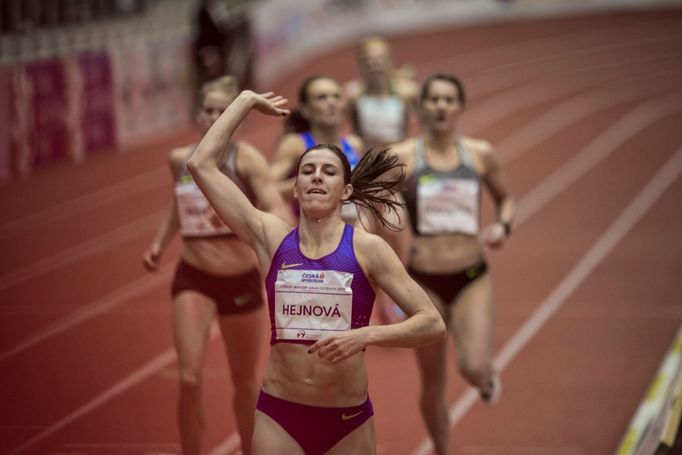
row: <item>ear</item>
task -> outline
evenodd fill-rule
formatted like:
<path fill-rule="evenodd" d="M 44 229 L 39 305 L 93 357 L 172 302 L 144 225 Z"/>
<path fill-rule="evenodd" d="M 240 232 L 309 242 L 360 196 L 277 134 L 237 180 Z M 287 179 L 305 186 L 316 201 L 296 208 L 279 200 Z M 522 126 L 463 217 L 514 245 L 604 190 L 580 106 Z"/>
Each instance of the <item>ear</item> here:
<path fill-rule="evenodd" d="M 293 197 L 294 199 L 298 199 L 298 192 L 296 186 L 297 185 L 294 185 L 293 192 Z"/>
<path fill-rule="evenodd" d="M 352 184 L 346 184 L 343 191 L 341 200 L 343 201 L 348 200 L 353 192 L 353 188 Z"/>

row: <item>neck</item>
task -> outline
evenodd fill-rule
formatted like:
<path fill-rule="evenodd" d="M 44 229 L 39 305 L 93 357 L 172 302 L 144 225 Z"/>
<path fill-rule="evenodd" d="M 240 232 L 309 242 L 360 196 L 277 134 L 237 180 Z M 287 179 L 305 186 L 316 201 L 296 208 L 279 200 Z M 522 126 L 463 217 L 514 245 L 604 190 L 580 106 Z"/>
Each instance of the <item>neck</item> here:
<path fill-rule="evenodd" d="M 338 128 L 334 127 L 311 126 L 311 132 L 317 143 L 338 144 L 340 139 Z"/>
<path fill-rule="evenodd" d="M 453 130 L 452 132 L 442 133 L 438 133 L 428 132 L 424 134 L 424 146 L 430 150 L 436 152 L 446 152 L 453 147 L 454 140 L 456 136 Z"/>
<path fill-rule="evenodd" d="M 366 82 L 366 86 L 365 91 L 368 94 L 390 94 L 390 81 L 386 75 L 381 75 L 368 78 Z"/>
<path fill-rule="evenodd" d="M 329 253 L 324 248 L 331 244 L 336 245 L 340 236 L 339 232 L 343 231 L 345 224 L 340 215 L 340 211 L 328 213 L 325 215 L 307 215 L 302 212 L 299 224 L 299 233 L 301 245 L 306 247 L 306 251 L 313 255 Z"/>

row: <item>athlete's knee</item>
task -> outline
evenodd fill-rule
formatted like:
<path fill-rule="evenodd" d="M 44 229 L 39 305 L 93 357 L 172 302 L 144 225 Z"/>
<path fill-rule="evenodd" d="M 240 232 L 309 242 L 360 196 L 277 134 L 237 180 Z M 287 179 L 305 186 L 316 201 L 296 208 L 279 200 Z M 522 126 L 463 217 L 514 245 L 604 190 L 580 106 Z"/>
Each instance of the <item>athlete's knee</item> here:
<path fill-rule="evenodd" d="M 199 391 L 201 387 L 201 373 L 194 371 L 180 371 L 179 377 L 179 381 L 181 393 L 195 393 Z"/>
<path fill-rule="evenodd" d="M 479 387 L 483 385 L 489 377 L 491 373 L 491 367 L 488 361 L 482 359 L 480 360 L 471 360 L 464 362 L 460 362 L 459 368 L 462 375 L 470 384 Z"/>

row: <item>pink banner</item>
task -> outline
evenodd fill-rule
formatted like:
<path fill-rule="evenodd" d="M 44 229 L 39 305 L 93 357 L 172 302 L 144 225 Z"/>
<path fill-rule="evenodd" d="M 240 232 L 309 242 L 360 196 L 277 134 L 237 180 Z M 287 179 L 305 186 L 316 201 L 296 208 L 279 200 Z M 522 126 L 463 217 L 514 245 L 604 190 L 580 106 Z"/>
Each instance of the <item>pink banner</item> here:
<path fill-rule="evenodd" d="M 116 137 L 114 111 L 112 74 L 110 58 L 106 53 L 80 55 L 78 63 L 81 84 L 79 90 L 70 95 L 78 99 L 80 106 L 80 124 L 84 151 L 89 154 L 107 149 L 116 145 Z"/>
<path fill-rule="evenodd" d="M 8 68 L 0 68 L 0 182 L 4 182 L 10 179 L 12 174 L 11 169 L 11 139 L 10 135 L 11 103 L 12 94 L 11 85 L 11 75 Z"/>
<path fill-rule="evenodd" d="M 30 133 L 30 141 L 32 152 L 32 164 L 38 166 L 47 163 L 63 159 L 67 156 L 69 148 L 68 120 L 65 115 L 68 110 L 66 92 L 66 77 L 62 61 L 56 59 L 29 63 L 24 67 L 32 93 L 29 101 L 33 108 L 33 123 Z"/>

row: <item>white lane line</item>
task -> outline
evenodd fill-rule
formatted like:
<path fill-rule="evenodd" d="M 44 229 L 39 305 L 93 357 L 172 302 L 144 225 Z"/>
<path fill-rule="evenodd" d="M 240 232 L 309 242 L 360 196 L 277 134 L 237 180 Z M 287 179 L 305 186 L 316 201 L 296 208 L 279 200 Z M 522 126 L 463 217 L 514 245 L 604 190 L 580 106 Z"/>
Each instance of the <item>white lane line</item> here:
<path fill-rule="evenodd" d="M 513 161 L 570 125 L 599 111 L 614 107 L 620 104 L 671 90 L 670 86 L 663 81 L 657 80 L 659 76 L 663 77 L 672 76 L 676 78 L 680 77 L 680 72 L 678 70 L 656 74 L 654 80 L 647 81 L 645 86 L 633 87 L 633 83 L 649 79 L 648 75 L 632 79 L 607 88 L 601 88 L 577 95 L 560 104 L 553 107 L 534 120 L 527 123 L 497 143 L 496 148 L 500 152 L 502 164 L 507 164 Z"/>
<path fill-rule="evenodd" d="M 513 66 L 524 66 L 525 62 L 546 63 L 549 58 L 562 59 L 564 55 L 578 55 L 590 52 L 595 52 L 642 44 L 654 44 L 663 42 L 680 40 L 678 36 L 670 36 L 670 33 L 679 33 L 678 21 L 673 18 L 663 24 L 659 21 L 654 21 L 615 26 L 610 28 L 598 28 L 585 31 L 571 32 L 564 34 L 511 43 L 491 48 L 466 52 L 441 58 L 419 66 L 420 73 L 450 67 L 454 64 L 458 67 L 467 66 L 478 66 L 480 72 L 492 72 Z M 517 57 L 526 53 L 529 57 L 520 57 L 510 64 L 503 64 L 492 68 L 487 66 L 492 61 L 506 60 L 509 56 Z M 611 41 L 614 34 L 628 33 L 627 40 L 621 40 L 614 45 Z M 652 36 L 648 30 L 655 30 L 662 36 Z M 595 47 L 595 42 L 609 43 Z M 582 44 L 586 48 L 574 49 Z M 637 36 L 636 32 L 643 32 L 641 36 Z"/>
<path fill-rule="evenodd" d="M 0 353 L 0 361 L 4 360 L 67 330 L 96 316 L 111 310 L 133 299 L 138 296 L 168 283 L 174 271 L 174 264 L 166 264 L 153 275 L 145 275 L 133 282 L 118 288 L 101 298 L 90 303 L 18 344 L 5 352 Z"/>
<path fill-rule="evenodd" d="M 672 157 L 637 195 L 628 206 L 612 223 L 609 227 L 559 284 L 532 314 L 523 325 L 495 356 L 494 362 L 499 371 L 503 371 L 520 351 L 560 307 L 570 295 L 590 274 L 644 215 L 647 211 L 679 176 L 682 171 L 682 147 Z M 457 424 L 478 400 L 478 392 L 470 387 L 449 409 L 450 427 L 454 428 Z M 413 455 L 428 455 L 433 447 L 429 439 L 425 439 L 414 451 Z M 526 211 L 526 219 L 531 212 Z"/>
<path fill-rule="evenodd" d="M 159 167 L 152 170 L 88 193 L 71 200 L 61 203 L 27 216 L 9 221 L 0 225 L 0 240 L 34 229 L 51 225 L 58 221 L 71 218 L 83 212 L 94 210 L 136 195 L 142 192 L 153 189 L 165 183 L 170 183 L 170 173 L 167 167 Z"/>
<path fill-rule="evenodd" d="M 18 269 L 0 276 L 0 291 L 51 271 L 76 262 L 86 257 L 106 251 L 147 233 L 156 227 L 163 213 L 161 210 L 110 231 L 68 248 Z"/>
<path fill-rule="evenodd" d="M 620 86 L 624 84 L 632 84 L 632 89 L 637 89 L 644 93 L 662 89 L 660 87 L 634 84 L 639 80 L 670 77 L 670 85 L 677 83 L 680 79 L 674 80 L 669 76 L 679 75 L 680 70 L 678 66 L 671 70 L 654 72 L 649 69 L 639 73 L 632 72 L 622 67 L 639 67 L 644 61 L 640 59 L 632 59 L 628 61 L 619 61 L 616 65 L 621 72 L 617 77 L 605 75 L 601 70 L 604 66 L 592 66 L 588 74 L 584 74 L 584 70 L 579 70 L 582 74 L 578 77 L 575 71 L 565 71 L 554 75 L 550 78 L 541 80 L 533 80 L 529 82 L 501 92 L 478 104 L 468 112 L 462 120 L 462 131 L 479 131 L 489 127 L 521 110 L 570 95 L 583 90 Z M 475 78 L 470 85 L 476 87 Z M 682 55 L 682 51 L 677 54 Z"/>
<path fill-rule="evenodd" d="M 521 223 L 539 210 L 551 200 L 580 178 L 619 147 L 641 130 L 661 119 L 674 113 L 682 111 L 682 96 L 678 95 L 665 95 L 654 99 L 642 104 L 625 115 L 586 146 L 569 161 L 551 174 L 523 198 L 518 205 L 515 224 Z"/>
<path fill-rule="evenodd" d="M 18 454 L 33 446 L 58 431 L 120 395 L 129 389 L 152 376 L 162 369 L 175 362 L 177 358 L 174 348 L 169 348 L 159 355 L 102 393 L 87 402 L 79 408 L 69 414 L 51 425 L 11 451 L 10 455 Z M 219 330 L 216 323 L 211 326 L 210 341 L 219 336 Z"/>
<path fill-rule="evenodd" d="M 229 435 L 218 445 L 211 450 L 207 455 L 223 455 L 232 454 L 240 448 L 240 439 L 239 435 L 235 431 Z"/>

